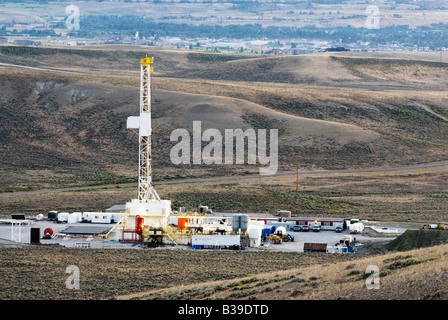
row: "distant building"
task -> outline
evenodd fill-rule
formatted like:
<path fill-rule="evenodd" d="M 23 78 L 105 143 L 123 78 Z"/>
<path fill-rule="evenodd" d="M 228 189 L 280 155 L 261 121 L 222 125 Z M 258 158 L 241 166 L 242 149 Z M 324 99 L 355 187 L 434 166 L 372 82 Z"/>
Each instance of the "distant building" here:
<path fill-rule="evenodd" d="M 7 38 L 4 37 L 0 37 L 0 43 L 8 43 L 8 42 Z"/>
<path fill-rule="evenodd" d="M 345 47 L 338 47 L 334 48 L 327 48 L 323 51 L 326 52 L 335 52 L 346 51 L 350 51 L 350 49 L 346 49 Z"/>

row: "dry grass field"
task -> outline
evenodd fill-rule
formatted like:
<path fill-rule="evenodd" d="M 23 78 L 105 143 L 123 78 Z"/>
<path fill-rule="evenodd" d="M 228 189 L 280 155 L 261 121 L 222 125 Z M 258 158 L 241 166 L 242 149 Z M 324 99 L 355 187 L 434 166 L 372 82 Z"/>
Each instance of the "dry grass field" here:
<path fill-rule="evenodd" d="M 208 299 L 279 300 L 300 299 L 345 300 L 383 300 L 448 299 L 447 268 L 448 244 L 427 248 L 369 256 L 316 253 L 256 252 L 217 252 L 167 249 L 140 250 L 112 249 L 81 249 L 47 246 L 0 249 L 0 273 L 10 275 L 0 280 L 0 300 L 6 300 L 74 300 L 122 299 L 193 300 Z M 70 290 L 65 287 L 67 277 L 66 268 L 75 265 L 80 269 L 80 290 Z M 370 275 L 365 272 L 370 265 L 376 266 L 380 278 L 379 289 L 366 289 L 366 281 Z"/>
<path fill-rule="evenodd" d="M 435 247 L 368 257 L 348 261 L 338 260 L 346 256 L 331 256 L 333 260 L 319 266 L 301 267 L 295 269 L 272 271 L 232 280 L 210 282 L 194 285 L 152 290 L 135 294 L 121 295 L 116 299 L 179 299 L 274 300 L 422 300 L 446 300 L 448 296 L 448 287 L 446 283 L 448 275 L 447 262 L 448 244 Z M 369 266 L 377 266 L 379 276 L 379 289 L 367 289 L 366 283 L 369 279 L 370 273 L 366 273 Z"/>
<path fill-rule="evenodd" d="M 217 252 L 165 249 L 143 250 L 121 249 L 93 249 L 89 250 L 47 246 L 30 246 L 16 249 L 0 248 L 0 274 L 10 274 L 0 280 L 0 300 L 59 299 L 88 299 L 109 299 L 125 294 L 134 294 L 155 289 L 193 285 L 211 281 L 225 280 L 242 278 L 262 272 L 277 271 L 311 265 L 323 265 L 333 262 L 334 257 L 324 254 L 309 256 L 298 253 L 240 252 Z M 65 272 L 67 267 L 75 264 L 80 269 L 80 290 L 68 290 L 65 285 L 68 276 Z M 355 260 L 354 256 L 340 257 L 345 261 Z"/>

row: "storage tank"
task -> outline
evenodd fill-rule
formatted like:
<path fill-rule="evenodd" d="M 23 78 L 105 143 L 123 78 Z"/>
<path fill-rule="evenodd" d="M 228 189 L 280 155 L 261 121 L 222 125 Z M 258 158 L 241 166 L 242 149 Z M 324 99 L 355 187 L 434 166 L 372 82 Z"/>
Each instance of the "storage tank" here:
<path fill-rule="evenodd" d="M 136 233 L 141 234 L 142 234 L 144 221 L 144 218 L 138 215 L 135 218 L 135 227 Z"/>
<path fill-rule="evenodd" d="M 248 226 L 249 218 L 247 214 L 241 214 L 240 217 L 240 228 L 242 232 L 246 232 L 248 228 Z"/>
<path fill-rule="evenodd" d="M 276 229 L 275 233 L 277 234 L 281 234 L 280 233 L 283 235 L 286 235 L 286 231 L 285 227 L 281 226 L 280 226 Z"/>
<path fill-rule="evenodd" d="M 240 228 L 240 218 L 241 214 L 233 214 L 232 219 L 232 228 L 233 232 L 238 232 Z"/>

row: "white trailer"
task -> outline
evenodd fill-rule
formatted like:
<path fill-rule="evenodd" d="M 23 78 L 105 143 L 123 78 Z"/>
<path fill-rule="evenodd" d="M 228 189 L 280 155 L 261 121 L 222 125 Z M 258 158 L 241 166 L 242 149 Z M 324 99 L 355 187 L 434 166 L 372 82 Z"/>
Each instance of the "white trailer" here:
<path fill-rule="evenodd" d="M 91 212 L 83 212 L 82 215 L 82 221 L 87 222 L 91 222 Z"/>
<path fill-rule="evenodd" d="M 69 213 L 63 212 L 61 213 L 59 213 L 57 219 L 60 222 L 67 222 L 68 220 Z"/>
<path fill-rule="evenodd" d="M 89 216 L 91 220 L 91 223 L 111 223 L 112 214 L 111 213 L 103 212 L 89 212 Z"/>
<path fill-rule="evenodd" d="M 67 223 L 76 223 L 81 222 L 82 218 L 82 213 L 80 212 L 72 212 L 74 213 L 70 213 L 67 218 Z"/>
<path fill-rule="evenodd" d="M 111 215 L 111 223 L 118 223 L 122 218 L 122 214 L 120 213 L 115 213 L 114 212 L 110 213 Z"/>
<path fill-rule="evenodd" d="M 239 235 L 193 235 L 191 239 L 192 241 L 192 248 L 195 249 L 239 249 L 241 242 Z"/>
<path fill-rule="evenodd" d="M 381 233 L 390 234 L 398 234 L 398 230 L 397 228 L 393 228 L 383 227 L 381 228 L 374 228 L 374 230 Z"/>

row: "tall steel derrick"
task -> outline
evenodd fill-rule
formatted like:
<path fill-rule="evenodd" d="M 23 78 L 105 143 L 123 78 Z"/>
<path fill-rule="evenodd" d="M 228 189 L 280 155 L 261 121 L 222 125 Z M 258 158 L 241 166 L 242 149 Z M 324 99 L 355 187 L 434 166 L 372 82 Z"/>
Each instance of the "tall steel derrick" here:
<path fill-rule="evenodd" d="M 153 59 L 147 57 L 141 60 L 140 94 L 140 115 L 137 117 L 129 117 L 127 121 L 127 128 L 134 129 L 139 129 L 139 168 L 138 191 L 138 200 L 143 203 L 147 202 L 150 200 L 161 200 L 153 186 L 151 172 L 151 163 L 152 159 L 151 154 L 151 102 L 150 73 L 154 70 L 151 66 Z"/>

